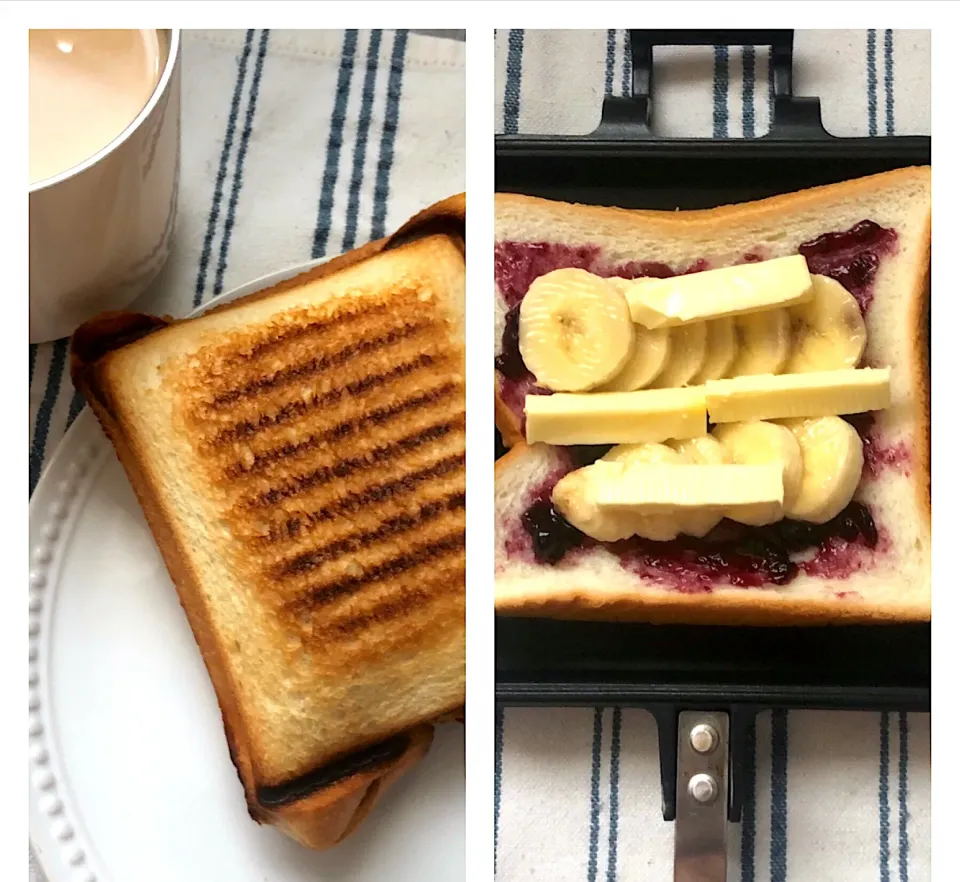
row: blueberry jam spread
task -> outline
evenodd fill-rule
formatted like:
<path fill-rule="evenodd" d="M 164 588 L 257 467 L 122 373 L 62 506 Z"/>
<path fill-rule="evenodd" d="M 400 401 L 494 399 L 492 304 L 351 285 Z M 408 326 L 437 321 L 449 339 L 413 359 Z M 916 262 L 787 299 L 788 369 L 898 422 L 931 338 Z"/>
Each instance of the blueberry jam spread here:
<path fill-rule="evenodd" d="M 703 539 L 681 537 L 671 542 L 656 542 L 638 538 L 605 545 L 628 571 L 685 592 L 706 592 L 719 583 L 746 588 L 789 584 L 802 571 L 810 575 L 841 578 L 854 570 L 861 549 L 876 549 L 880 537 L 868 507 L 859 502 L 851 502 L 838 516 L 821 526 L 786 519 L 764 528 L 747 528 L 726 520 Z M 568 522 L 543 493 L 521 516 L 521 524 L 531 543 L 533 555 L 538 562 L 554 565 L 576 549 L 598 544 Z M 793 558 L 801 555 L 805 558 L 798 562 Z"/>
<path fill-rule="evenodd" d="M 569 464 L 549 477 L 533 496 L 505 544 L 508 555 L 531 556 L 543 564 L 561 565 L 578 551 L 602 544 L 629 571 L 685 593 L 707 592 L 719 585 L 750 587 L 790 584 L 800 573 L 827 578 L 843 579 L 863 566 L 866 551 L 883 549 L 887 540 L 875 523 L 868 507 L 855 500 L 827 524 L 817 525 L 786 519 L 763 528 L 747 527 L 725 520 L 702 540 L 682 536 L 671 542 L 656 542 L 637 537 L 617 543 L 597 543 L 568 522 L 549 500 L 554 486 L 565 473 L 599 459 L 610 447 L 562 448 Z M 495 280 L 509 308 L 496 367 L 501 376 L 501 400 L 522 419 L 525 394 L 551 394 L 540 388 L 523 363 L 519 350 L 519 305 L 533 280 L 553 270 L 572 267 L 584 269 L 602 277 L 659 278 L 707 270 L 711 266 L 702 259 L 680 270 L 658 262 L 636 261 L 616 266 L 605 263 L 597 246 L 573 247 L 548 243 L 500 242 L 495 247 Z M 856 298 L 864 314 L 873 300 L 873 283 L 882 258 L 896 251 L 897 233 L 864 219 L 846 231 L 829 231 L 797 247 L 812 273 L 832 277 Z M 863 439 L 865 479 L 890 466 L 909 474 L 910 454 L 905 444 L 882 446 L 873 431 L 873 416 L 866 414 L 848 418 Z M 741 262 L 750 263 L 766 259 L 757 249 L 744 254 Z"/>
<path fill-rule="evenodd" d="M 867 312 L 873 297 L 873 282 L 882 256 L 894 252 L 898 236 L 894 230 L 881 227 L 871 220 L 863 220 L 846 232 L 829 232 L 799 246 L 798 252 L 805 257 L 811 273 L 829 276 L 845 287 L 857 300 L 863 313 Z"/>

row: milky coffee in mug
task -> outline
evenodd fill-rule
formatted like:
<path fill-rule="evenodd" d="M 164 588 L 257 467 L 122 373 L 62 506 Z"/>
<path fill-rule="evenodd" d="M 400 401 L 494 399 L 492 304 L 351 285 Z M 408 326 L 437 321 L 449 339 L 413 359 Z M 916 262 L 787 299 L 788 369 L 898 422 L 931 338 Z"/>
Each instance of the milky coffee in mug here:
<path fill-rule="evenodd" d="M 30 338 L 33 343 L 70 335 L 79 324 L 104 310 L 126 307 L 153 281 L 167 258 L 175 224 L 180 150 L 180 33 L 172 30 L 30 30 L 29 41 Z"/>
<path fill-rule="evenodd" d="M 54 177 L 89 159 L 109 144 L 129 126 L 148 102 L 159 80 L 161 56 L 157 32 L 153 30 L 31 30 L 29 36 L 29 76 L 30 184 Z"/>

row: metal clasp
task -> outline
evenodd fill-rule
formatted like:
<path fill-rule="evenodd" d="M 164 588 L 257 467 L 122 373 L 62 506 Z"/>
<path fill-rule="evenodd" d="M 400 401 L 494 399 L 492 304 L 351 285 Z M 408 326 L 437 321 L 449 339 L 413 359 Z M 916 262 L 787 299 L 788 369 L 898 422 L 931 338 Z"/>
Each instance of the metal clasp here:
<path fill-rule="evenodd" d="M 730 738 L 728 713 L 685 711 L 679 714 L 678 727 L 675 836 L 674 882 L 726 882 Z"/>

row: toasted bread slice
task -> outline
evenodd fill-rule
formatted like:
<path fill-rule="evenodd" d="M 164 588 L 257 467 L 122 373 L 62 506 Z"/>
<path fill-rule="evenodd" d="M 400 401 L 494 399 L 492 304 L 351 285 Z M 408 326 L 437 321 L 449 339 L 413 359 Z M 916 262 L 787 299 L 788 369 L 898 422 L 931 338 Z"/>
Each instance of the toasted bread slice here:
<path fill-rule="evenodd" d="M 218 694 L 230 748 L 254 819 L 276 824 L 307 846 L 325 848 L 349 833 L 396 776 L 427 751 L 433 722 L 463 706 L 464 697 L 465 432 L 463 310 L 464 278 L 463 201 L 461 197 L 432 207 L 396 234 L 247 298 L 179 323 L 130 314 L 106 315 L 78 329 L 73 342 L 73 380 L 93 407 L 126 470 L 167 564 Z"/>
<path fill-rule="evenodd" d="M 603 543 L 580 549 L 553 566 L 536 560 L 520 521 L 522 512 L 574 466 L 564 449 L 523 443 L 522 401 L 533 377 L 511 379 L 496 371 L 497 423 L 507 445 L 516 445 L 497 465 L 496 494 L 497 563 L 496 604 L 498 612 L 565 617 L 713 623 L 788 624 L 801 622 L 929 620 L 930 614 L 930 439 L 929 342 L 930 168 L 910 168 L 744 204 L 699 211 L 658 212 L 575 205 L 515 195 L 496 196 L 497 293 L 496 320 L 502 330 L 508 309 L 517 306 L 533 278 L 560 266 L 579 266 L 601 275 L 662 275 L 790 255 L 827 233 L 846 233 L 867 219 L 887 231 L 880 249 L 851 244 L 841 265 L 810 257 L 811 271 L 834 275 L 858 297 L 868 330 L 863 366 L 891 366 L 893 406 L 872 416 L 872 424 L 863 432 L 867 465 L 855 498 L 869 506 L 881 538 L 876 550 L 852 549 L 841 567 L 808 566 L 790 584 L 739 588 L 722 580 L 703 592 L 665 577 L 619 548 Z M 842 277 L 856 259 L 861 278 Z"/>

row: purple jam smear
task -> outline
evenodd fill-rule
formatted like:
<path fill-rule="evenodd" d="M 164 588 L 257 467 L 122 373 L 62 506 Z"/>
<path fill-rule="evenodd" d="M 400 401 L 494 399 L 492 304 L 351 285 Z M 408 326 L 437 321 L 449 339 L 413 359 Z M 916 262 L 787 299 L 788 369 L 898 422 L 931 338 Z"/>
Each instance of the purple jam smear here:
<path fill-rule="evenodd" d="M 826 524 L 818 525 L 787 520 L 759 529 L 724 521 L 704 539 L 681 537 L 671 542 L 654 542 L 637 537 L 623 542 L 606 543 L 606 547 L 618 556 L 623 567 L 634 574 L 688 594 L 708 592 L 721 584 L 749 588 L 790 584 L 801 571 L 813 576 L 844 579 L 863 566 L 865 550 L 878 549 L 882 539 L 867 505 L 852 501 L 840 514 Z M 556 565 L 572 552 L 598 544 L 569 523 L 550 501 L 550 495 L 563 470 L 556 471 L 533 495 L 531 503 L 521 516 L 519 527 L 507 538 L 506 549 L 509 556 L 531 556 L 543 564 Z M 802 553 L 806 558 L 799 562 L 791 557 Z"/>
<path fill-rule="evenodd" d="M 895 251 L 898 237 L 894 230 L 881 227 L 873 221 L 864 219 L 846 231 L 827 232 L 799 246 L 798 252 L 806 258 L 811 273 L 829 276 L 839 282 L 857 299 L 862 313 L 866 313 L 873 299 L 873 283 L 881 258 Z"/>
<path fill-rule="evenodd" d="M 525 430 L 524 401 L 527 394 L 552 394 L 549 390 L 537 387 L 535 378 L 526 368 L 519 351 L 519 312 L 520 304 L 531 283 L 540 276 L 560 268 L 581 268 L 601 277 L 642 278 L 663 278 L 703 271 L 710 267 L 702 258 L 684 269 L 676 270 L 663 263 L 650 261 L 632 261 L 618 266 L 604 263 L 597 246 L 573 247 L 542 242 L 534 243 L 500 242 L 495 247 L 495 281 L 509 308 L 501 341 L 500 353 L 495 360 L 495 366 L 502 378 L 500 393 L 501 401 L 520 418 L 521 430 Z"/>
<path fill-rule="evenodd" d="M 886 469 L 893 469 L 906 476 L 911 475 L 912 461 L 912 453 L 906 442 L 884 443 L 880 440 L 873 413 L 864 413 L 844 417 L 857 431 L 861 438 L 863 444 L 864 464 L 862 474 L 862 478 L 873 479 Z"/>

